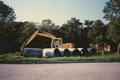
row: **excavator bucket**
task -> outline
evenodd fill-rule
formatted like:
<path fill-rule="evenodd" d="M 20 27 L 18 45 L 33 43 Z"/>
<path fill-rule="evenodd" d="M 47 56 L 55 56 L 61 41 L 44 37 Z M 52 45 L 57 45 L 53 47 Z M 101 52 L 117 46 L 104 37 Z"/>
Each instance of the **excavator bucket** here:
<path fill-rule="evenodd" d="M 24 48 L 24 57 L 42 57 L 42 49 L 38 48 Z"/>

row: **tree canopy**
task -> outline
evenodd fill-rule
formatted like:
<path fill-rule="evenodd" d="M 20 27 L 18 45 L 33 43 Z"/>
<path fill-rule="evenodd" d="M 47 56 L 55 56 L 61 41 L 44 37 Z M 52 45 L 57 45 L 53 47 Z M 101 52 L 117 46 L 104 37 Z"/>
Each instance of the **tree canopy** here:
<path fill-rule="evenodd" d="M 107 34 L 107 38 L 112 40 L 114 43 L 115 44 L 119 44 L 120 42 L 120 0 L 108 0 L 110 1 L 106 2 L 106 4 L 103 10 L 104 14 L 105 12 L 104 18 L 109 21 L 110 21 L 108 24 L 109 28 L 108 26 Z M 118 46 L 119 48 L 119 45 Z"/>
<path fill-rule="evenodd" d="M 102 46 L 104 42 L 105 44 L 106 42 L 106 34 L 107 28 L 103 23 L 101 20 L 96 20 L 92 28 L 89 30 L 88 37 L 91 39 L 92 43 L 96 44 L 96 43 L 100 46 Z"/>
<path fill-rule="evenodd" d="M 48 19 L 44 19 L 41 23 L 41 26 L 40 26 L 42 30 L 50 33 L 53 31 L 51 30 L 55 28 L 55 23 L 52 23 L 52 20 Z"/>
<path fill-rule="evenodd" d="M 4 22 L 12 21 L 16 19 L 16 16 L 13 9 L 11 8 L 13 7 L 10 7 L 7 5 L 3 3 L 5 2 L 1 1 L 0 2 L 0 21 L 6 21 Z"/>
<path fill-rule="evenodd" d="M 106 4 L 103 10 L 103 11 L 105 14 L 103 18 L 105 18 L 105 19 L 110 21 L 115 19 L 116 18 L 120 18 L 120 0 L 108 0 L 110 1 L 106 2 Z"/>

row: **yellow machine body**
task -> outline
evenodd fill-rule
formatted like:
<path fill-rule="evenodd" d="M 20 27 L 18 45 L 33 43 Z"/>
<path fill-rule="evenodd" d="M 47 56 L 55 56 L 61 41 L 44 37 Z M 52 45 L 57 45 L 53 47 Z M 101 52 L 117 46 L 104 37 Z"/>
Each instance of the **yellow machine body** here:
<path fill-rule="evenodd" d="M 27 46 L 37 35 L 47 37 L 52 39 L 51 44 L 51 48 L 74 48 L 74 44 L 70 43 L 63 44 L 63 42 L 62 38 L 57 38 L 53 35 L 49 33 L 45 32 L 39 33 L 39 30 L 38 30 L 30 36 L 23 44 L 20 49 L 22 50 L 20 51 L 23 51 L 25 46 Z"/>

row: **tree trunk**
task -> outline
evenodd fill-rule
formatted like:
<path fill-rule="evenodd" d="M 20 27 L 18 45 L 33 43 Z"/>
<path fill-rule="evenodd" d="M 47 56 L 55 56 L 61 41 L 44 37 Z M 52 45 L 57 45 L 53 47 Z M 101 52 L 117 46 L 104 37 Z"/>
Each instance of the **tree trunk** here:
<path fill-rule="evenodd" d="M 120 43 L 118 43 L 118 49 L 117 54 L 119 54 L 120 48 Z"/>
<path fill-rule="evenodd" d="M 104 50 L 105 44 L 106 43 L 102 42 L 102 55 L 104 55 Z"/>
<path fill-rule="evenodd" d="M 104 55 L 104 50 L 102 50 L 102 55 Z"/>

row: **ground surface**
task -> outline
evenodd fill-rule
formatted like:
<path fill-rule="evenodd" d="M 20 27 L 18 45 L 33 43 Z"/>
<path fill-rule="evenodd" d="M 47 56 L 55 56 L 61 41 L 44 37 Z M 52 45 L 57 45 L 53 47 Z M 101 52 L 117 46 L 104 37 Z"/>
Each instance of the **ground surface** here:
<path fill-rule="evenodd" d="M 0 80 L 120 80 L 120 63 L 65 63 L 63 64 L 0 64 Z"/>

